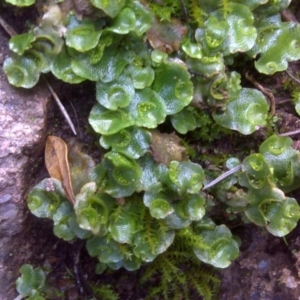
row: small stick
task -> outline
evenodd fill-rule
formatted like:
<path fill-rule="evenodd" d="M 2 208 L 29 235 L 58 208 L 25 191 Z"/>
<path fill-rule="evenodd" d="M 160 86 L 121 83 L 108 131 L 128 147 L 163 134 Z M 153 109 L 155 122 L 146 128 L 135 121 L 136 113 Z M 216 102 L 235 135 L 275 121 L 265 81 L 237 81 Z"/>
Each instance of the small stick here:
<path fill-rule="evenodd" d="M 300 133 L 300 129 L 298 129 L 293 131 L 292 131 L 279 134 L 276 135 L 280 136 L 288 136 L 295 135 Z"/>
<path fill-rule="evenodd" d="M 181 11 L 183 11 L 184 19 L 184 21 L 187 21 L 188 19 L 188 14 L 187 9 L 183 0 L 180 1 L 181 7 Z"/>
<path fill-rule="evenodd" d="M 80 297 L 80 299 L 83 299 L 84 297 L 84 289 L 81 283 L 81 276 L 80 272 L 82 271 L 80 267 L 80 250 L 82 249 L 77 246 L 76 252 L 74 254 L 74 271 L 77 287 L 79 291 Z"/>
<path fill-rule="evenodd" d="M 285 73 L 293 80 L 297 83 L 300 84 L 300 80 L 293 76 L 290 72 L 286 70 Z"/>
<path fill-rule="evenodd" d="M 284 100 L 280 100 L 276 103 L 279 105 L 286 104 L 284 103 L 289 103 L 293 100 L 291 99 L 282 99 Z"/>
<path fill-rule="evenodd" d="M 68 99 L 71 106 L 73 110 L 75 117 L 77 125 L 77 129 L 79 129 L 80 128 L 78 116 L 74 106 L 70 100 Z M 79 135 L 81 139 L 81 135 L 79 131 Z"/>
<path fill-rule="evenodd" d="M 46 77 L 44 77 L 46 83 L 51 93 L 59 107 L 64 117 L 69 125 L 71 129 L 75 136 L 77 133 L 73 124 L 67 112 L 59 99 L 57 95 L 49 83 Z"/>
<path fill-rule="evenodd" d="M 300 133 L 300 129 L 295 129 L 297 130 L 292 131 L 279 134 L 277 135 L 280 136 L 290 136 L 295 135 Z M 297 83 L 300 84 L 300 80 L 295 77 L 287 70 L 284 72 L 293 80 Z"/>
<path fill-rule="evenodd" d="M 221 175 L 205 186 L 203 187 L 202 191 L 203 191 L 210 188 L 226 178 L 240 170 L 242 167 L 242 165 L 239 165 L 229 170 Z"/>
<path fill-rule="evenodd" d="M 2 27 L 10 36 L 11 37 L 18 34 L 16 32 L 0 15 L 0 24 Z"/>
<path fill-rule="evenodd" d="M 76 282 L 79 292 L 81 299 L 84 299 L 84 294 L 87 294 L 92 297 L 93 300 L 95 300 L 92 289 L 91 289 L 83 275 L 83 273 L 81 265 L 80 256 L 81 250 L 84 245 L 84 242 L 80 240 L 77 240 L 75 248 L 74 257 L 74 271 Z"/>
<path fill-rule="evenodd" d="M 245 76 L 248 81 L 249 81 L 258 89 L 265 95 L 269 98 L 270 104 L 270 112 L 272 116 L 275 115 L 276 106 L 275 101 L 274 95 L 270 91 L 265 88 L 260 84 L 250 75 L 249 76 L 248 70 L 246 73 L 245 71 Z"/>

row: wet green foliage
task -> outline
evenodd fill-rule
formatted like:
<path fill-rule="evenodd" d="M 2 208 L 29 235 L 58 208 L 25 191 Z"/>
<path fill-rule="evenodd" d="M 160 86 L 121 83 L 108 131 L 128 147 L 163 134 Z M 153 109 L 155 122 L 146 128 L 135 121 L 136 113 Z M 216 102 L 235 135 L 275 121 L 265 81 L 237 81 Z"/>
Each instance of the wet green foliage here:
<path fill-rule="evenodd" d="M 17 290 L 21 295 L 30 297 L 27 299 L 36 300 L 41 300 L 45 299 L 41 294 L 42 289 L 44 288 L 45 284 L 46 277 L 44 271 L 40 268 L 33 269 L 32 265 L 27 264 L 23 265 L 20 269 L 22 276 L 18 278 L 17 283 L 16 281 Z"/>
<path fill-rule="evenodd" d="M 25 6 L 29 6 L 35 3 L 35 0 L 5 0 L 5 1 L 14 5 L 21 6 L 21 7 Z"/>
<path fill-rule="evenodd" d="M 13 37 L 10 41 L 11 56 L 4 61 L 4 69 L 10 83 L 18 87 L 30 88 L 38 82 L 41 73 L 51 72 L 62 81 L 75 84 L 88 80 L 96 83 L 96 102 L 89 116 L 89 122 L 96 133 L 100 134 L 100 145 L 107 150 L 101 162 L 92 170 L 88 170 L 88 180 L 76 188 L 76 202 L 74 207 L 67 201 L 62 183 L 53 178 L 45 179 L 32 190 L 28 198 L 28 206 L 34 215 L 54 220 L 54 234 L 68 241 L 77 238 L 86 239 L 87 252 L 98 259 L 97 272 L 101 274 L 107 267 L 115 270 L 122 268 L 132 271 L 148 264 L 151 275 L 162 273 L 162 285 L 151 291 L 150 295 L 163 295 L 164 299 L 175 299 L 181 290 L 188 300 L 191 289 L 208 299 L 212 298 L 208 286 L 215 287 L 213 276 L 208 284 L 201 281 L 206 275 L 180 272 L 173 259 L 184 247 L 188 257 L 180 258 L 184 264 L 191 264 L 191 270 L 197 270 L 199 264 L 208 264 L 217 268 L 226 268 L 239 254 L 239 245 L 226 224 L 216 224 L 206 215 L 210 208 L 206 201 L 207 196 L 222 201 L 255 224 L 264 227 L 275 236 L 285 236 L 295 227 L 300 217 L 299 206 L 294 198 L 286 197 L 286 193 L 299 187 L 300 172 L 299 151 L 292 149 L 290 139 L 273 135 L 261 144 L 259 151 L 244 158 L 239 172 L 205 192 L 201 189 L 212 179 L 200 165 L 189 160 L 177 134 L 184 135 L 190 131 L 203 131 L 203 140 L 210 140 L 206 132 L 208 122 L 212 128 L 226 128 L 247 136 L 268 124 L 269 103 L 259 90 L 241 87 L 241 75 L 231 68 L 241 56 L 254 59 L 255 67 L 259 73 L 270 74 L 287 69 L 288 62 L 299 59 L 300 28 L 298 24 L 281 22 L 280 11 L 289 6 L 290 1 L 203 1 L 148 1 L 148 5 L 143 5 L 142 1 L 124 0 L 114 1 L 86 0 L 92 7 L 92 13 L 78 17 L 76 10 L 65 13 L 60 5 L 52 3 L 38 25 L 29 32 Z M 172 128 L 178 133 L 166 134 L 158 130 L 160 123 Z M 164 268 L 159 272 L 156 265 L 162 258 L 166 258 Z M 167 282 L 177 281 L 174 291 L 170 291 Z"/>
<path fill-rule="evenodd" d="M 16 280 L 16 288 L 19 294 L 18 299 L 36 300 L 57 299 L 63 297 L 63 294 L 53 287 L 49 286 L 46 282 L 46 274 L 43 269 L 39 267 L 35 268 L 29 264 L 24 264 L 20 269 L 21 276 Z"/>
<path fill-rule="evenodd" d="M 295 228 L 300 217 L 299 205 L 295 199 L 286 196 L 285 193 L 298 188 L 299 187 L 300 163 L 300 152 L 292 148 L 292 140 L 288 137 L 280 137 L 273 135 L 262 143 L 259 149 L 259 153 L 254 153 L 246 157 L 241 164 L 241 171 L 231 178 L 215 187 L 213 193 L 232 208 L 236 212 L 243 212 L 250 221 L 259 226 L 264 226 L 271 233 L 276 236 L 284 236 L 290 232 Z M 233 185 L 238 182 L 239 186 L 245 189 L 234 189 Z"/>

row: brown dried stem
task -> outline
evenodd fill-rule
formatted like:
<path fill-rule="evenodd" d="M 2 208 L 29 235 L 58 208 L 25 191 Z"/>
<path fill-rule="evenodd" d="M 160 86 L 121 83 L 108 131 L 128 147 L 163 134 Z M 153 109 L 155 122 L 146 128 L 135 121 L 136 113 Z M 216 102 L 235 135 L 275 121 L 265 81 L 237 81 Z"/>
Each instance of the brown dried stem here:
<path fill-rule="evenodd" d="M 248 81 L 249 81 L 258 89 L 265 95 L 268 97 L 270 105 L 270 112 L 273 117 L 275 115 L 276 107 L 275 98 L 272 92 L 269 90 L 265 88 L 252 77 L 248 72 L 245 72 L 245 76 Z"/>

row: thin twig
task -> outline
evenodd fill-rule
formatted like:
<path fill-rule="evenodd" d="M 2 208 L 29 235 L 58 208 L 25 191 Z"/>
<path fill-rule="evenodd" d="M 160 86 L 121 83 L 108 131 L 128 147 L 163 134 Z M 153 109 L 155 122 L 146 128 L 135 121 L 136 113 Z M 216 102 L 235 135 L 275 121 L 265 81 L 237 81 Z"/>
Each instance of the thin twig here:
<path fill-rule="evenodd" d="M 68 123 L 71 129 L 75 136 L 77 133 L 73 124 L 67 112 L 59 99 L 57 95 L 49 83 L 46 77 L 44 77 L 44 79 L 51 93 L 59 107 L 64 117 Z"/>
<path fill-rule="evenodd" d="M 300 133 L 300 129 L 295 129 L 297 130 L 292 131 L 279 134 L 277 135 L 280 136 L 290 136 L 295 135 Z M 294 81 L 298 84 L 300 84 L 300 80 L 295 77 L 287 70 L 284 72 Z"/>
<path fill-rule="evenodd" d="M 16 300 L 20 300 L 26 297 L 23 295 L 19 295 L 15 298 L 13 299 Z"/>
<path fill-rule="evenodd" d="M 75 117 L 77 125 L 77 129 L 79 130 L 79 135 L 81 139 L 81 136 L 79 128 L 80 128 L 78 116 L 74 106 L 72 102 L 73 101 L 71 101 L 68 99 L 71 106 L 73 110 Z"/>
<path fill-rule="evenodd" d="M 282 105 L 288 103 L 289 103 L 293 100 L 291 99 L 285 99 L 277 101 L 277 103 L 278 105 Z"/>
<path fill-rule="evenodd" d="M 74 261 L 74 271 L 77 287 L 79 291 L 80 297 L 80 299 L 84 299 L 84 289 L 81 283 L 81 279 L 80 274 L 81 273 L 80 266 L 80 255 L 81 247 L 78 247 L 78 244 L 76 248 L 75 246 Z"/>
<path fill-rule="evenodd" d="M 187 9 L 183 0 L 180 1 L 181 7 L 181 11 L 183 11 L 184 19 L 184 21 L 188 21 L 188 13 Z"/>
<path fill-rule="evenodd" d="M 295 77 L 287 70 L 284 72 L 293 80 L 297 83 L 300 84 L 300 80 Z"/>
<path fill-rule="evenodd" d="M 207 185 L 203 187 L 202 191 L 210 188 L 226 178 L 240 170 L 242 167 L 242 165 L 239 165 L 235 167 L 224 173 L 208 184 Z"/>
<path fill-rule="evenodd" d="M 280 136 L 290 136 L 298 134 L 300 134 L 300 129 L 298 129 L 293 131 L 292 131 L 279 134 L 277 135 Z"/>
<path fill-rule="evenodd" d="M 44 77 L 44 78 L 49 89 L 51 93 L 59 107 L 63 115 L 71 129 L 75 136 L 76 135 L 77 135 L 75 128 L 66 110 L 59 99 L 57 95 L 47 80 L 45 76 Z M 0 16 L 0 24 L 3 28 L 11 37 L 17 34 L 15 30 Z"/>
<path fill-rule="evenodd" d="M 245 76 L 248 81 L 249 81 L 258 89 L 265 95 L 269 98 L 270 106 L 270 112 L 272 116 L 275 115 L 276 106 L 275 99 L 273 93 L 269 91 L 269 90 L 265 88 L 254 79 L 248 72 L 245 72 Z"/>
<path fill-rule="evenodd" d="M 10 36 L 11 37 L 18 34 L 16 32 L 0 15 L 0 24 L 2 27 Z"/>
<path fill-rule="evenodd" d="M 82 240 L 78 240 L 75 247 L 74 258 L 74 272 L 76 281 L 80 296 L 81 299 L 84 299 L 84 295 L 87 294 L 96 300 L 96 298 L 95 298 L 92 290 L 88 284 L 84 276 L 83 275 L 82 266 L 81 268 L 80 254 L 82 249 L 84 245 L 84 243 Z"/>

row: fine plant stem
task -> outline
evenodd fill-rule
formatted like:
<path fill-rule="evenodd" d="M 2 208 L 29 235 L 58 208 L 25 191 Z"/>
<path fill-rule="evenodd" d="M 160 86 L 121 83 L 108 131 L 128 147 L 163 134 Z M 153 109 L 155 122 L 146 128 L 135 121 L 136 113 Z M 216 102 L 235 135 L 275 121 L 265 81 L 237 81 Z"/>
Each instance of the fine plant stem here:
<path fill-rule="evenodd" d="M 75 128 L 66 110 L 59 99 L 57 95 L 47 80 L 45 76 L 44 78 L 49 89 L 51 93 L 59 107 L 63 115 L 71 129 L 75 136 L 76 135 L 77 135 Z M 0 15 L 0 24 L 5 31 L 12 37 L 18 34 L 16 32 Z"/>
<path fill-rule="evenodd" d="M 297 83 L 300 84 L 300 80 L 295 77 L 287 70 L 284 72 L 293 80 Z"/>
<path fill-rule="evenodd" d="M 23 295 L 19 295 L 15 298 L 13 299 L 16 300 L 20 300 L 26 297 Z"/>
<path fill-rule="evenodd" d="M 231 169 L 224 173 L 208 184 L 207 185 L 203 187 L 202 191 L 203 191 L 212 187 L 226 178 L 235 173 L 241 169 L 242 165 L 239 165 Z"/>
<path fill-rule="evenodd" d="M 180 1 L 181 6 L 181 10 L 183 11 L 184 18 L 186 22 L 188 19 L 188 13 L 187 9 L 183 0 Z"/>
<path fill-rule="evenodd" d="M 293 100 L 291 99 L 284 99 L 277 102 L 278 105 L 283 105 L 287 103 L 289 103 Z"/>
<path fill-rule="evenodd" d="M 0 24 L 2 27 L 9 35 L 11 37 L 18 34 L 16 32 L 0 15 Z"/>
<path fill-rule="evenodd" d="M 273 117 L 275 114 L 276 109 L 276 105 L 274 96 L 272 92 L 265 88 L 252 77 L 248 72 L 245 72 L 245 76 L 248 81 L 249 81 L 258 89 L 265 95 L 269 98 L 270 106 L 270 112 Z"/>
<path fill-rule="evenodd" d="M 281 136 L 283 137 L 286 136 L 290 136 L 298 134 L 300 134 L 300 129 L 295 129 L 297 130 L 292 131 L 279 134 L 276 135 Z"/>
<path fill-rule="evenodd" d="M 72 101 L 69 100 L 69 102 L 73 110 L 77 125 L 77 128 L 80 132 L 79 128 L 80 129 L 79 121 L 77 113 L 75 108 L 72 102 Z M 79 131 L 79 136 L 81 139 L 81 135 Z"/>
<path fill-rule="evenodd" d="M 297 130 L 292 131 L 279 134 L 277 135 L 280 136 L 290 136 L 295 135 L 300 133 L 300 129 L 295 129 Z M 292 80 L 298 84 L 300 84 L 300 80 L 295 77 L 287 70 L 285 72 Z"/>
<path fill-rule="evenodd" d="M 93 292 L 88 283 L 83 275 L 83 273 L 80 258 L 81 251 L 84 245 L 84 243 L 81 239 L 79 242 L 78 240 L 75 247 L 74 258 L 74 273 L 77 285 L 81 299 L 84 299 L 84 294 L 88 294 L 88 295 L 93 298 L 90 299 L 96 300 L 93 294 Z"/>
<path fill-rule="evenodd" d="M 55 92 L 51 86 L 45 76 L 44 78 L 46 83 L 50 91 L 56 102 L 64 117 L 69 125 L 71 129 L 75 136 L 77 133 L 73 124 L 65 108 L 62 104 L 60 100 Z"/>

